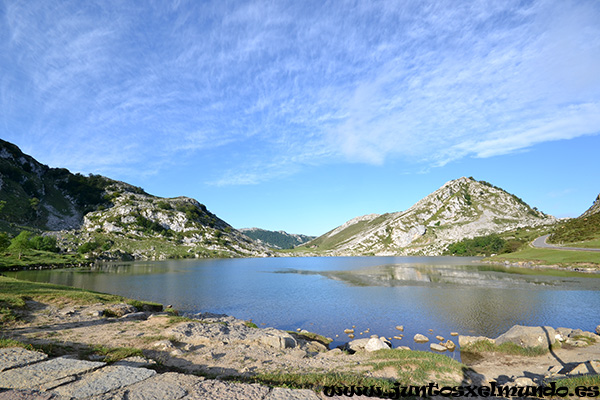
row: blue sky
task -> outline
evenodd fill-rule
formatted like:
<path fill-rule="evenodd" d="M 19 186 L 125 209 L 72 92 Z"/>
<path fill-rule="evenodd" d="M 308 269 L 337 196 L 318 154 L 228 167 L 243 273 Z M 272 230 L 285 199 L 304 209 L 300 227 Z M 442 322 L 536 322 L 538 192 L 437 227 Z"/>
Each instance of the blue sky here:
<path fill-rule="evenodd" d="M 600 2 L 593 0 L 561 1 L 188 1 L 0 1 L 0 136 L 48 165 L 86 173 L 98 173 L 143 187 L 149 193 L 169 197 L 183 195 L 194 197 L 235 227 L 258 227 L 319 235 L 360 214 L 402 211 L 449 180 L 468 175 L 504 188 L 544 211 L 560 217 L 580 215 L 600 191 L 597 156 L 600 145 Z"/>

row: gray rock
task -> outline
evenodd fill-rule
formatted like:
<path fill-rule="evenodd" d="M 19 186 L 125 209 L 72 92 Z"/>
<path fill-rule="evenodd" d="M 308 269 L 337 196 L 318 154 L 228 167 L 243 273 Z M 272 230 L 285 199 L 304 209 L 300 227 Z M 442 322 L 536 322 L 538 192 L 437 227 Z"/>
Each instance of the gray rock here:
<path fill-rule="evenodd" d="M 570 375 L 577 375 L 596 374 L 600 374 L 600 361 L 587 361 L 577 365 L 577 366 L 566 374 Z"/>
<path fill-rule="evenodd" d="M 514 380 L 514 385 L 518 387 L 532 386 L 536 386 L 535 382 L 530 378 L 526 377 L 519 377 Z"/>
<path fill-rule="evenodd" d="M 471 336 L 459 335 L 458 339 L 459 345 L 459 346 L 464 347 L 462 346 L 467 346 L 480 341 L 487 341 L 491 343 L 495 343 L 494 339 L 483 336 Z"/>
<path fill-rule="evenodd" d="M 450 351 L 454 351 L 456 347 L 455 343 L 452 340 L 448 339 L 443 345 Z"/>
<path fill-rule="evenodd" d="M 574 347 L 585 347 L 589 346 L 589 343 L 587 341 L 578 339 L 571 338 L 567 338 L 564 342 L 564 344 Z"/>
<path fill-rule="evenodd" d="M 95 370 L 105 365 L 105 363 L 71 359 L 62 357 L 23 367 L 13 369 L 0 373 L 0 388 L 29 389 L 33 388 L 48 389 L 72 380 L 78 375 Z"/>
<path fill-rule="evenodd" d="M 439 352 L 445 352 L 447 349 L 444 345 L 435 343 L 431 343 L 430 345 L 430 349 Z"/>
<path fill-rule="evenodd" d="M 268 387 L 256 384 L 250 384 L 227 382 L 216 380 L 204 380 L 194 387 L 194 391 L 186 396 L 185 400 L 237 400 L 258 399 L 262 399 L 270 392 Z"/>
<path fill-rule="evenodd" d="M 569 328 L 560 327 L 555 329 L 556 335 L 557 340 L 562 341 L 566 340 L 572 332 L 573 330 Z"/>
<path fill-rule="evenodd" d="M 598 325 L 595 330 L 595 333 L 598 335 L 600 335 L 600 325 Z"/>
<path fill-rule="evenodd" d="M 146 320 L 148 317 L 148 313 L 141 311 L 139 312 L 135 312 L 123 315 L 123 316 L 118 319 L 122 320 Z"/>
<path fill-rule="evenodd" d="M 84 376 L 78 381 L 56 388 L 53 392 L 62 396 L 80 399 L 109 392 L 138 382 L 148 378 L 156 374 L 156 371 L 150 370 L 143 368 L 137 368 L 122 366 L 107 366 Z"/>
<path fill-rule="evenodd" d="M 420 334 L 415 334 L 415 335 L 413 338 L 414 341 L 418 343 L 425 343 L 429 341 L 429 338 L 424 335 Z"/>
<path fill-rule="evenodd" d="M 358 352 L 360 351 L 364 351 L 367 344 L 370 339 L 369 338 L 366 338 L 362 339 L 356 339 L 349 342 L 339 347 L 343 350 L 346 350 L 352 353 Z"/>
<path fill-rule="evenodd" d="M 496 338 L 496 344 L 513 343 L 523 347 L 540 347 L 547 348 L 556 342 L 556 333 L 553 327 L 546 327 L 536 326 L 536 327 L 516 325 L 512 327 L 505 333 Z"/>
<path fill-rule="evenodd" d="M 182 398 L 188 394 L 198 383 L 204 380 L 204 378 L 178 373 L 168 372 L 170 373 L 159 374 L 134 384 L 115 391 L 93 397 L 94 400 L 177 400 Z"/>
<path fill-rule="evenodd" d="M 371 352 L 383 349 L 389 349 L 392 347 L 379 338 L 370 338 L 366 344 L 364 349 L 368 352 Z"/>
<path fill-rule="evenodd" d="M 13 348 L 4 348 L 0 349 L 0 372 L 6 370 L 17 367 L 21 367 L 27 365 L 44 360 L 48 357 L 46 354 L 40 352 L 32 351 L 17 347 Z"/>
<path fill-rule="evenodd" d="M 0 400 L 59 400 L 52 394 L 29 390 L 11 390 L 0 393 Z"/>
<path fill-rule="evenodd" d="M 273 388 L 267 395 L 263 400 L 320 400 L 318 396 L 312 390 L 306 389 L 297 389 L 277 388 Z"/>
<path fill-rule="evenodd" d="M 115 304 L 107 306 L 106 308 L 109 312 L 117 317 L 121 317 L 124 315 L 137 312 L 137 310 L 134 306 L 122 303 L 123 304 Z"/>
<path fill-rule="evenodd" d="M 578 337 L 583 337 L 588 338 L 594 340 L 594 341 L 598 339 L 597 335 L 591 332 L 581 330 L 577 329 L 579 330 L 573 330 L 569 336 L 569 337 L 573 338 Z"/>
<path fill-rule="evenodd" d="M 266 345 L 276 348 L 276 349 L 295 348 L 297 344 L 296 340 L 288 334 L 282 334 L 267 334 L 259 336 L 259 342 Z"/>
<path fill-rule="evenodd" d="M 118 365 L 132 367 L 146 367 L 157 364 L 156 363 L 156 361 L 142 357 L 138 356 L 131 356 L 133 357 L 128 357 L 117 362 L 112 365 Z"/>

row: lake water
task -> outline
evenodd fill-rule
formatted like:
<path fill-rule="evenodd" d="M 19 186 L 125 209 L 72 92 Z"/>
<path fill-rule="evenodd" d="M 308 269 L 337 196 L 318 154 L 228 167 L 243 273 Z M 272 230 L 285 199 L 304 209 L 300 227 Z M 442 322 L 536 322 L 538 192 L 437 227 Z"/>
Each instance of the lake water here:
<path fill-rule="evenodd" d="M 480 264 L 476 258 L 434 257 L 317 257 L 313 258 L 267 258 L 188 260 L 107 264 L 89 269 L 70 269 L 14 272 L 6 275 L 34 281 L 56 283 L 172 305 L 180 311 L 192 313 L 207 311 L 227 314 L 244 319 L 252 319 L 255 323 L 287 330 L 306 329 L 335 339 L 334 346 L 348 340 L 343 330 L 355 326 L 356 339 L 376 334 L 391 337 L 398 334 L 395 325 L 404 325 L 404 340 L 393 340 L 394 345 L 407 345 L 412 348 L 425 349 L 428 345 L 417 345 L 411 340 L 414 333 L 448 336 L 453 330 L 462 334 L 495 337 L 515 324 L 560 326 L 593 331 L 600 322 L 600 278 L 595 275 L 549 271 L 545 272 Z M 368 328 L 369 332 L 359 335 Z"/>

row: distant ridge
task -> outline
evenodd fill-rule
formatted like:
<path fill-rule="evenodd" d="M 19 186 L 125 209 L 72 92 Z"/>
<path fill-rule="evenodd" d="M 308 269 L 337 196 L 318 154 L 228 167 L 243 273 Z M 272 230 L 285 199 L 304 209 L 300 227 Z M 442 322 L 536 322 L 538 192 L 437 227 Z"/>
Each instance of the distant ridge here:
<path fill-rule="evenodd" d="M 284 231 L 272 231 L 254 227 L 252 228 L 241 228 L 239 231 L 254 240 L 266 246 L 276 249 L 290 249 L 307 242 L 315 238 L 315 236 L 311 236 L 300 234 L 291 234 Z"/>
<path fill-rule="evenodd" d="M 449 244 L 463 239 L 508 231 L 513 229 L 553 224 L 557 219 L 529 206 L 518 197 L 488 183 L 470 178 L 463 177 L 448 182 L 434 192 L 424 198 L 405 211 L 383 214 L 371 214 L 355 218 L 302 246 L 327 255 L 440 255 Z"/>

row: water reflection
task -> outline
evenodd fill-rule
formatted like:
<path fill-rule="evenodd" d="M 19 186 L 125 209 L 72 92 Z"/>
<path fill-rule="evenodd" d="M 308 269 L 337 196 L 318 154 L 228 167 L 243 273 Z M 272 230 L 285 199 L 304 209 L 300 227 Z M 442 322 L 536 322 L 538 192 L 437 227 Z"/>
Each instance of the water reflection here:
<path fill-rule="evenodd" d="M 29 280 L 62 284 L 172 305 L 183 312 L 209 311 L 228 314 L 283 329 L 305 329 L 336 338 L 336 345 L 347 340 L 344 329 L 356 325 L 358 333 L 369 328 L 371 333 L 391 337 L 397 333 L 395 325 L 405 325 L 405 338 L 393 344 L 420 348 L 411 341 L 415 333 L 427 333 L 429 329 L 448 338 L 450 332 L 495 337 L 515 324 L 560 326 L 593 330 L 600 307 L 600 281 L 591 275 L 550 271 L 536 271 L 479 264 L 477 259 L 438 257 L 328 257 L 322 258 L 221 259 L 105 264 L 86 269 L 44 270 L 14 272 L 7 275 Z"/>
<path fill-rule="evenodd" d="M 439 286 L 448 285 L 466 287 L 504 288 L 516 289 L 541 288 L 547 287 L 552 288 L 586 290 L 597 290 L 599 282 L 595 278 L 599 278 L 600 276 L 574 272 L 564 273 L 551 273 L 557 271 L 535 271 L 518 268 L 508 268 L 496 266 L 466 265 L 434 265 L 412 264 L 388 264 L 346 271 L 319 271 L 290 269 L 274 271 L 278 273 L 317 274 L 355 286 L 405 286 L 414 285 Z"/>

